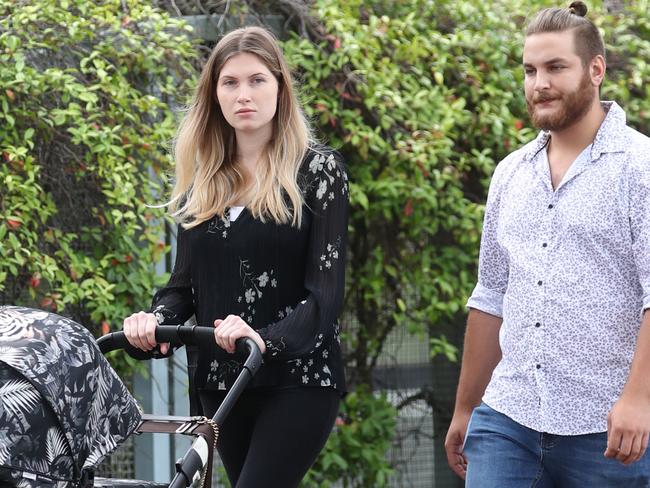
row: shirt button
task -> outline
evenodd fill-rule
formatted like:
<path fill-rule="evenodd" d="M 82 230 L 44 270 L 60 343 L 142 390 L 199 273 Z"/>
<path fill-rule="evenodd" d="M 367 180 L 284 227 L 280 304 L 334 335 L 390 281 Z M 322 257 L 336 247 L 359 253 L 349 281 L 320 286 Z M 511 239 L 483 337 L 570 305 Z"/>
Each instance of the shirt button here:
<path fill-rule="evenodd" d="M 540 287 L 543 283 L 541 280 L 537 282 L 537 283 Z"/>
<path fill-rule="evenodd" d="M 549 245 L 547 243 L 543 243 L 542 246 L 544 248 L 545 248 Z"/>
<path fill-rule="evenodd" d="M 549 204 L 548 207 L 548 209 L 551 209 L 555 206 L 553 204 Z"/>
<path fill-rule="evenodd" d="M 541 368 L 541 364 L 537 364 L 536 367 L 536 369 L 540 369 Z"/>
<path fill-rule="evenodd" d="M 537 322 L 536 324 L 535 322 L 535 327 L 538 327 L 538 329 L 541 325 L 541 323 Z"/>

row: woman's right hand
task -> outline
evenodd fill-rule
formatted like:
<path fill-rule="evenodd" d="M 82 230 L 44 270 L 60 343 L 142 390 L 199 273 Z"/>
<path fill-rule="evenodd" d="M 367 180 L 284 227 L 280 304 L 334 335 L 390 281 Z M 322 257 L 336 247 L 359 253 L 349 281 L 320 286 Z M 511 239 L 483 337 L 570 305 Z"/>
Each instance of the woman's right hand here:
<path fill-rule="evenodd" d="M 156 347 L 157 343 L 155 337 L 155 330 L 158 324 L 156 318 L 153 314 L 140 311 L 126 318 L 123 323 L 123 331 L 129 343 L 133 346 L 144 351 L 149 351 Z M 163 343 L 160 347 L 160 351 L 163 355 L 167 354 L 169 347 L 169 343 Z"/>

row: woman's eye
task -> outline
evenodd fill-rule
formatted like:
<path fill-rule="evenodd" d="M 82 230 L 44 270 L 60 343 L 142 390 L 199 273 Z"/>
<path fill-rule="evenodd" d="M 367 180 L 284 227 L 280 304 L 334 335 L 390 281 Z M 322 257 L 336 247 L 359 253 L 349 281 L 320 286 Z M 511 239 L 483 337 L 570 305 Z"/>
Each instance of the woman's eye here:
<path fill-rule="evenodd" d="M 262 83 L 266 80 L 263 78 L 255 78 L 254 77 L 253 82 L 257 84 Z"/>

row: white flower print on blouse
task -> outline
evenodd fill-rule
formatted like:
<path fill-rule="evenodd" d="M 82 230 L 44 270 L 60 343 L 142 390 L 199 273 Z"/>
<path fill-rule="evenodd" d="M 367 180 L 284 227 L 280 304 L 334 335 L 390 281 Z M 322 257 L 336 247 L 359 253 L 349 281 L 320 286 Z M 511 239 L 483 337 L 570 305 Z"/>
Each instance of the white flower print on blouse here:
<path fill-rule="evenodd" d="M 327 210 L 328 202 L 335 198 L 335 194 L 330 188 L 334 183 L 336 178 L 343 177 L 344 183 L 342 186 L 341 193 L 344 197 L 347 193 L 347 174 L 341 172 L 338 166 L 333 154 L 330 154 L 326 157 L 320 154 L 316 154 L 309 165 L 309 169 L 313 174 L 318 175 L 318 188 L 316 192 L 316 198 L 322 201 L 322 210 Z"/>
<path fill-rule="evenodd" d="M 159 326 L 166 322 L 176 319 L 177 314 L 167 308 L 163 305 L 159 305 L 151 312 L 155 317 Z"/>
<path fill-rule="evenodd" d="M 326 246 L 326 253 L 320 256 L 320 260 L 319 269 L 322 271 L 324 268 L 329 269 L 332 267 L 332 262 L 339 259 L 339 252 L 341 245 L 341 238 L 339 235 L 334 243 L 328 243 Z"/>
<path fill-rule="evenodd" d="M 294 309 L 290 306 L 286 306 L 284 310 L 280 310 L 278 313 L 278 318 L 282 319 L 289 315 L 293 310 Z"/>
<path fill-rule="evenodd" d="M 275 342 L 267 339 L 265 342 L 267 353 L 272 357 L 276 356 L 283 351 L 286 346 L 284 337 L 280 337 L 279 341 Z"/>
<path fill-rule="evenodd" d="M 212 234 L 221 234 L 222 238 L 226 239 L 228 235 L 228 230 L 232 224 L 228 218 L 223 218 L 217 215 L 210 221 L 208 226 L 207 233 Z"/>
<path fill-rule="evenodd" d="M 306 357 L 286 361 L 291 365 L 290 374 L 297 376 L 303 385 L 330 386 L 336 387 L 336 383 L 332 383 L 332 374 L 327 362 L 329 356 L 329 352 L 327 348 L 319 351 L 323 344 L 324 338 L 323 334 L 318 334 L 315 346 Z"/>
<path fill-rule="evenodd" d="M 240 259 L 240 277 L 242 281 L 243 290 L 243 295 L 237 297 L 238 303 L 246 302 L 246 311 L 241 317 L 247 321 L 250 326 L 256 313 L 255 306 L 255 302 L 263 297 L 262 289 L 268 286 L 273 288 L 277 287 L 277 279 L 273 277 L 275 270 L 265 271 L 258 275 L 251 270 L 251 266 L 248 260 Z"/>
<path fill-rule="evenodd" d="M 217 390 L 226 390 L 226 380 L 230 377 L 236 376 L 241 368 L 241 364 L 237 361 L 233 360 L 229 360 L 221 362 L 214 360 L 210 364 L 210 370 L 206 378 L 207 384 L 214 388 L 215 386 Z"/>

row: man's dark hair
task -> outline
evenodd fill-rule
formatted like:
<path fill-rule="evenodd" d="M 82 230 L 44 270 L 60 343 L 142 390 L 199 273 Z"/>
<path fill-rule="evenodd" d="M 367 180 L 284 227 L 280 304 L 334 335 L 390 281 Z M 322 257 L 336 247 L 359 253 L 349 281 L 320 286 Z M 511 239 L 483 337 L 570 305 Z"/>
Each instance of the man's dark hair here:
<path fill-rule="evenodd" d="M 599 55 L 605 57 L 605 50 L 603 40 L 596 26 L 589 19 L 585 18 L 587 7 L 582 1 L 573 1 L 568 8 L 547 8 L 539 11 L 535 17 L 528 25 L 526 29 L 526 36 L 540 33 L 555 32 L 570 30 L 574 31 L 574 40 L 576 53 L 581 59 L 583 66 L 587 66 L 593 58 Z"/>

